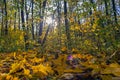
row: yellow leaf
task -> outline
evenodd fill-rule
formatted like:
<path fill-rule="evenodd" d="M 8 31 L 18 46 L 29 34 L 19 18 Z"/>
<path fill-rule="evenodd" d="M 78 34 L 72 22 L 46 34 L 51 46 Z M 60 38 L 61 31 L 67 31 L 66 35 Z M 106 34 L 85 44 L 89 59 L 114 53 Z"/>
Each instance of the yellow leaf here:
<path fill-rule="evenodd" d="M 12 80 L 14 78 L 10 75 L 7 75 L 6 78 L 6 80 Z"/>
<path fill-rule="evenodd" d="M 10 74 L 15 72 L 19 70 L 19 68 L 20 70 L 22 65 L 19 63 L 14 63 L 11 65 L 11 69 L 9 73 L 10 73 Z"/>
<path fill-rule="evenodd" d="M 16 52 L 14 52 L 14 59 L 16 59 Z"/>
<path fill-rule="evenodd" d="M 67 51 L 67 49 L 68 48 L 64 47 L 60 50 L 63 51 Z"/>
<path fill-rule="evenodd" d="M 119 64 L 115 63 L 113 63 L 108 66 L 110 67 L 116 68 L 120 67 Z"/>
<path fill-rule="evenodd" d="M 52 67 L 41 65 L 43 64 L 40 64 L 36 66 L 32 66 L 33 72 L 35 74 L 40 76 L 41 77 L 48 75 L 48 73 L 53 73 L 52 69 L 50 68 Z"/>
<path fill-rule="evenodd" d="M 120 77 L 120 72 L 115 72 L 114 74 L 115 76 Z"/>
<path fill-rule="evenodd" d="M 63 71 L 66 73 L 80 73 L 84 71 L 81 69 L 79 69 L 75 68 L 77 69 L 72 70 L 74 69 L 69 69 Z"/>
<path fill-rule="evenodd" d="M 19 80 L 19 78 L 18 77 L 14 77 L 13 80 Z"/>
<path fill-rule="evenodd" d="M 113 80 L 111 75 L 103 75 L 101 76 L 102 80 Z"/>
<path fill-rule="evenodd" d="M 29 69 L 24 69 L 24 73 L 25 75 L 29 75 L 30 73 Z"/>

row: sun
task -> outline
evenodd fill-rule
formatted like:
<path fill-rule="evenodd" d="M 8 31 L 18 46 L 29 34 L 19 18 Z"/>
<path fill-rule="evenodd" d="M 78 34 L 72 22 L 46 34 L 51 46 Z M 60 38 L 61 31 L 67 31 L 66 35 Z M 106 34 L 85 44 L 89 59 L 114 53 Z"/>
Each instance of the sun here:
<path fill-rule="evenodd" d="M 45 20 L 48 25 L 51 24 L 52 24 L 53 21 L 51 17 L 47 17 Z"/>

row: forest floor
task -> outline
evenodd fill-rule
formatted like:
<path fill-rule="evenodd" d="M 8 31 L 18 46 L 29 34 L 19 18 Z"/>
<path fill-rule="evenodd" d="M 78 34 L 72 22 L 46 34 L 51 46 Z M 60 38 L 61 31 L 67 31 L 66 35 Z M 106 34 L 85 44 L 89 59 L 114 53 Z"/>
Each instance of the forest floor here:
<path fill-rule="evenodd" d="M 0 80 L 120 80 L 120 66 L 118 63 L 114 62 L 111 63 L 107 61 L 105 54 L 102 54 L 98 56 L 94 56 L 89 54 L 82 54 L 78 52 L 68 53 L 64 52 L 64 53 L 45 54 L 41 54 L 35 51 L 29 51 L 27 52 L 21 52 L 5 53 L 1 53 L 0 56 Z"/>

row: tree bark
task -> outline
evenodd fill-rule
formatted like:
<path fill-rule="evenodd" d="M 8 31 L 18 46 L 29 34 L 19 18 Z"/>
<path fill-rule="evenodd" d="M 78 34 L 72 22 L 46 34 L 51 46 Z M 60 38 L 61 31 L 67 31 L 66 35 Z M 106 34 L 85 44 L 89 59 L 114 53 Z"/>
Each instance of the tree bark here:
<path fill-rule="evenodd" d="M 34 28 L 33 17 L 33 5 L 34 7 L 33 3 L 34 5 L 34 1 L 32 0 L 31 4 L 32 2 L 32 39 L 35 39 L 34 34 Z"/>
<path fill-rule="evenodd" d="M 107 0 L 104 0 L 106 12 L 106 16 L 110 15 L 108 13 L 108 9 Z"/>
<path fill-rule="evenodd" d="M 24 0 L 22 0 L 21 4 L 22 6 L 21 11 L 21 15 L 22 27 L 23 31 L 25 31 L 25 26 L 24 13 Z"/>
<path fill-rule="evenodd" d="M 90 14 L 91 16 L 93 12 L 92 11 L 93 6 L 91 7 L 90 8 Z M 93 4 L 94 3 L 93 0 L 90 0 L 90 3 Z"/>
<path fill-rule="evenodd" d="M 116 9 L 115 0 L 112 0 L 112 6 L 114 14 L 114 17 L 115 23 L 119 23 L 117 22 L 117 18 Z"/>
<path fill-rule="evenodd" d="M 14 30 L 16 30 L 16 22 L 17 12 L 15 12 L 14 17 L 15 17 L 14 24 Z"/>
<path fill-rule="evenodd" d="M 44 12 L 46 5 L 47 0 L 43 1 L 42 11 L 42 15 L 41 13 L 40 17 L 42 21 L 40 23 L 39 36 L 43 35 L 42 34 L 43 25 L 44 13 Z"/>
<path fill-rule="evenodd" d="M 61 47 L 61 6 L 60 8 L 61 4 L 60 1 L 57 1 L 57 7 L 58 19 L 58 31 L 59 29 L 58 33 L 59 39 L 58 37 L 58 42 Z"/>
<path fill-rule="evenodd" d="M 70 36 L 69 27 L 69 23 L 67 17 L 67 4 L 66 0 L 64 0 L 64 12 L 65 24 L 66 32 L 67 42 L 67 46 L 69 50 L 70 48 Z"/>
<path fill-rule="evenodd" d="M 44 37 L 42 42 L 41 46 L 43 46 L 47 38 L 47 37 L 51 24 L 50 24 L 47 29 Z"/>
<path fill-rule="evenodd" d="M 4 20 L 3 13 L 4 15 L 3 6 L 2 9 L 2 18 L 1 29 L 1 36 L 5 35 L 4 34 L 4 31 L 3 33 L 4 29 Z"/>
<path fill-rule="evenodd" d="M 21 13 L 20 15 L 21 11 L 20 13 L 21 10 L 19 4 L 20 6 L 20 1 L 18 0 L 17 2 L 18 14 L 19 17 L 18 22 L 18 28 L 20 31 L 20 24 L 21 18 L 20 20 L 21 15 L 20 17 Z"/>
<path fill-rule="evenodd" d="M 6 0 L 4 0 L 5 10 L 5 35 L 9 34 L 8 33 L 8 19 L 7 16 L 8 18 L 7 14 L 8 16 L 7 11 L 7 4 Z"/>
<path fill-rule="evenodd" d="M 24 38 L 25 46 L 25 50 L 28 50 L 28 44 L 30 43 L 27 42 L 28 38 L 27 31 L 26 33 L 25 26 L 24 13 L 24 0 L 22 0 L 21 5 L 22 5 L 21 12 L 21 16 L 22 26 L 24 33 Z"/>
<path fill-rule="evenodd" d="M 27 26 L 26 24 L 27 31 L 29 31 L 28 26 L 28 19 L 29 13 L 27 9 L 27 1 L 25 1 L 25 6 L 26 18 L 26 22 Z"/>
<path fill-rule="evenodd" d="M 44 0 L 43 3 L 40 15 L 41 23 L 40 21 L 39 33 L 38 43 L 41 43 L 41 39 L 40 36 L 42 35 L 43 27 L 43 22 L 44 16 L 44 12 L 46 5 L 47 0 Z"/>

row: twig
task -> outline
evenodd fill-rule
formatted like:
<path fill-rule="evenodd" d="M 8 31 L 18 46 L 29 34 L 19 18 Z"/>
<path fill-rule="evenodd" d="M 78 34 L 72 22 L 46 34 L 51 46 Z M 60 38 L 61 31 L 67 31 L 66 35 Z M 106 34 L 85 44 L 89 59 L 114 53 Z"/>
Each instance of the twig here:
<path fill-rule="evenodd" d="M 116 51 L 109 57 L 111 58 L 118 52 Z"/>

